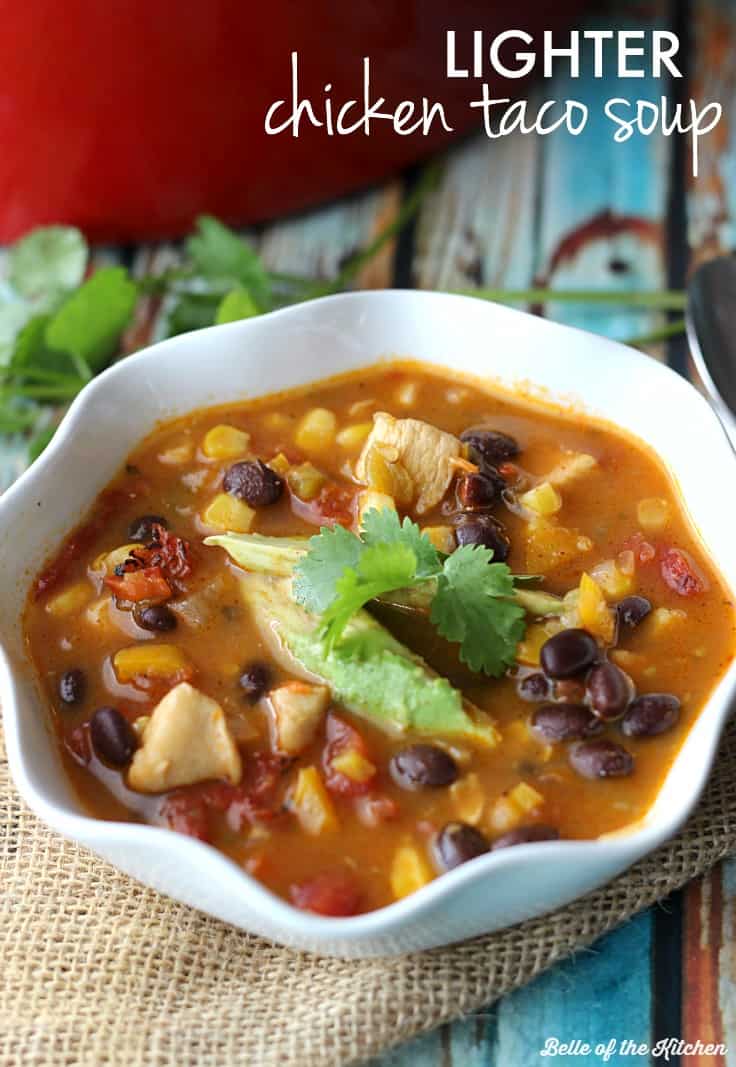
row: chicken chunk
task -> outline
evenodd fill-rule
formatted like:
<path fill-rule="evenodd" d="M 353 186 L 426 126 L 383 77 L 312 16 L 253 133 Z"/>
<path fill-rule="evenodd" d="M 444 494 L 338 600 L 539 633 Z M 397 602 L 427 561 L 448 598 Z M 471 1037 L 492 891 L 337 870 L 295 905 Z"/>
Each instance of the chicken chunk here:
<path fill-rule="evenodd" d="M 306 748 L 313 739 L 327 709 L 330 698 L 330 692 L 327 686 L 298 681 L 292 681 L 273 689 L 270 694 L 270 702 L 272 707 L 276 738 L 276 746 L 279 751 L 291 755 L 297 755 Z"/>
<path fill-rule="evenodd" d="M 223 710 L 215 701 L 187 683 L 181 683 L 169 691 L 154 709 L 143 733 L 142 744 L 134 755 L 127 780 L 131 789 L 145 793 L 157 793 L 211 779 L 224 778 L 237 785 L 243 776 L 241 758 L 228 727 Z"/>
<path fill-rule="evenodd" d="M 378 449 L 403 468 L 413 483 L 416 498 L 414 507 L 418 514 L 426 513 L 441 501 L 449 486 L 454 474 L 452 460 L 462 456 L 462 444 L 458 438 L 427 423 L 412 418 L 398 419 L 384 412 L 374 414 L 374 424 L 356 464 L 355 473 L 359 481 L 369 484 L 370 458 L 373 450 Z"/>

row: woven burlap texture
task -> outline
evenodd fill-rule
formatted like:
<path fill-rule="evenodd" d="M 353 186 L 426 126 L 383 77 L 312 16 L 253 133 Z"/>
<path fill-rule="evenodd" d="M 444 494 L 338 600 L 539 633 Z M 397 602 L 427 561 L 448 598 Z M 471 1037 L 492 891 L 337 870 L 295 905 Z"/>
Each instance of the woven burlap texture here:
<path fill-rule="evenodd" d="M 4 1067 L 184 1067 L 189 1064 L 246 1067 L 328 1067 L 361 1061 L 413 1035 L 488 1004 L 707 869 L 736 846 L 736 724 L 727 730 L 706 795 L 682 834 L 608 886 L 553 914 L 458 946 L 396 959 L 347 962 L 295 953 L 233 929 L 144 888 L 100 860 L 46 829 L 27 809 L 11 784 L 0 738 L 0 861 L 2 922 L 0 926 L 0 1064 Z"/>

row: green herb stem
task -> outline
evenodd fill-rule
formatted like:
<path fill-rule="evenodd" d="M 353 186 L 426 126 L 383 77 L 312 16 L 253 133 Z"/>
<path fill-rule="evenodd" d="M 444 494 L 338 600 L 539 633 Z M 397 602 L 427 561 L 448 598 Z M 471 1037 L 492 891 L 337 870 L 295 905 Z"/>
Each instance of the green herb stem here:
<path fill-rule="evenodd" d="M 506 289 L 467 289 L 451 290 L 457 295 L 464 295 L 502 303 L 517 303 L 544 304 L 552 302 L 611 305 L 623 308 L 633 308 L 653 310 L 684 310 L 687 298 L 685 292 L 674 290 L 664 291 L 608 290 L 586 289 L 576 290 L 537 288 L 516 290 Z"/>
<path fill-rule="evenodd" d="M 624 342 L 630 346 L 635 347 L 643 347 L 655 344 L 683 334 L 684 334 L 687 326 L 684 318 L 678 319 L 660 328 L 649 333 L 628 339 Z"/>

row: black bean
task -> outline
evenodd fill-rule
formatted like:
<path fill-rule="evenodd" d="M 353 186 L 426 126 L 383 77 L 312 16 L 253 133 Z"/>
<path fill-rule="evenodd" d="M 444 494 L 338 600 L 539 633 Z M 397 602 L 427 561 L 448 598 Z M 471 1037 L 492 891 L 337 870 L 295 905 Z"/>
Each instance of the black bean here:
<path fill-rule="evenodd" d="M 493 562 L 506 562 L 510 552 L 510 540 L 505 530 L 501 524 L 489 515 L 478 514 L 471 517 L 464 517 L 458 523 L 456 529 L 456 537 L 459 545 L 480 545 L 493 551 Z"/>
<path fill-rule="evenodd" d="M 531 728 L 533 733 L 546 742 L 555 743 L 564 741 L 581 740 L 595 735 L 603 729 L 603 725 L 588 708 L 581 705 L 562 703 L 543 704 L 531 717 Z"/>
<path fill-rule="evenodd" d="M 511 830 L 502 835 L 492 842 L 491 851 L 528 843 L 559 840 L 559 833 L 554 827 L 538 824 Z"/>
<path fill-rule="evenodd" d="M 608 739 L 603 738 L 591 741 L 581 742 L 572 747 L 569 754 L 569 761 L 574 770 L 585 778 L 594 779 L 631 775 L 634 768 L 634 760 L 630 753 L 620 745 Z"/>
<path fill-rule="evenodd" d="M 283 493 L 284 481 L 279 475 L 260 460 L 238 462 L 231 466 L 224 475 L 223 486 L 226 492 L 254 507 L 262 507 L 271 505 L 277 502 Z"/>
<path fill-rule="evenodd" d="M 679 699 L 673 695 L 662 693 L 650 693 L 639 696 L 631 703 L 621 723 L 622 732 L 629 737 L 648 737 L 657 735 L 673 727 L 678 720 L 681 705 Z"/>
<path fill-rule="evenodd" d="M 633 695 L 632 687 L 626 675 L 612 662 L 606 661 L 592 668 L 587 679 L 587 693 L 590 706 L 596 716 L 605 721 L 615 720 L 623 715 Z"/>
<path fill-rule="evenodd" d="M 270 686 L 271 678 L 271 671 L 264 663 L 254 662 L 245 668 L 239 680 L 239 684 L 250 703 L 255 703 L 264 695 Z"/>
<path fill-rule="evenodd" d="M 466 430 L 461 435 L 461 440 L 468 445 L 469 457 L 473 462 L 489 464 L 495 466 L 518 455 L 520 451 L 520 447 L 514 438 L 504 433 L 478 427 Z"/>
<path fill-rule="evenodd" d="M 70 669 L 63 674 L 59 680 L 58 687 L 59 696 L 63 703 L 70 705 L 80 704 L 83 700 L 86 692 L 86 677 L 84 673 L 81 669 Z"/>
<path fill-rule="evenodd" d="M 154 540 L 153 525 L 159 525 L 168 529 L 168 523 L 166 519 L 158 515 L 142 515 L 133 520 L 129 525 L 128 534 L 129 540 L 134 542 L 147 544 Z"/>
<path fill-rule="evenodd" d="M 109 764 L 118 767 L 123 767 L 130 761 L 137 746 L 136 734 L 129 722 L 116 708 L 106 706 L 96 710 L 91 718 L 89 727 L 92 744 L 97 755 Z"/>
<path fill-rule="evenodd" d="M 394 781 L 403 788 L 410 790 L 416 790 L 428 787 L 440 787 L 452 784 L 457 778 L 459 773 L 456 762 L 446 750 L 437 746 L 419 743 L 410 746 L 396 753 L 390 761 L 390 770 Z"/>
<path fill-rule="evenodd" d="M 167 632 L 177 628 L 177 618 L 173 611 L 164 604 L 154 604 L 146 607 L 137 606 L 133 612 L 136 623 L 142 628 L 149 631 Z"/>
<path fill-rule="evenodd" d="M 652 606 L 649 600 L 641 596 L 634 595 L 625 598 L 619 602 L 616 609 L 619 625 L 626 626 L 631 629 L 637 627 L 651 612 Z"/>
<path fill-rule="evenodd" d="M 461 822 L 450 822 L 444 826 L 438 835 L 435 842 L 435 851 L 440 863 L 445 870 L 450 870 L 488 851 L 488 843 L 483 834 L 471 825 Z"/>
<path fill-rule="evenodd" d="M 535 672 L 519 679 L 517 683 L 517 692 L 521 699 L 530 702 L 535 702 L 548 699 L 550 686 L 547 678 L 540 672 Z"/>
<path fill-rule="evenodd" d="M 548 676 L 555 679 L 573 677 L 582 673 L 592 666 L 598 657 L 599 649 L 592 635 L 585 630 L 575 628 L 562 631 L 548 639 L 541 648 L 540 661 L 543 669 Z"/>
<path fill-rule="evenodd" d="M 499 475 L 496 479 L 486 472 L 465 474 L 458 479 L 456 489 L 456 495 L 458 506 L 466 511 L 481 511 L 489 508 L 498 502 L 501 493 L 505 487 L 505 483 Z"/>

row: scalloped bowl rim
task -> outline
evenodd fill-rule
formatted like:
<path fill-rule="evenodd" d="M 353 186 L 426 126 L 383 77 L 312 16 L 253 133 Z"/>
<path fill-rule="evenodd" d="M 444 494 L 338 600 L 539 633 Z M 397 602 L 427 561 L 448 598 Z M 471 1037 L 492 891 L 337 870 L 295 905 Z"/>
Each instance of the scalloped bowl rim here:
<path fill-rule="evenodd" d="M 543 913 L 604 883 L 675 834 L 692 810 L 708 778 L 720 736 L 736 694 L 736 662 L 732 662 L 686 738 L 652 808 L 644 820 L 616 834 L 594 840 L 546 842 L 486 854 L 434 880 L 414 894 L 378 910 L 348 918 L 328 918 L 298 910 L 269 891 L 223 854 L 194 839 L 149 825 L 95 819 L 52 797 L 24 748 L 22 706 L 31 668 L 5 646 L 14 643 L 1 632 L 0 689 L 10 770 L 22 797 L 39 817 L 67 838 L 84 844 L 116 863 L 116 850 L 156 850 L 191 870 L 201 866 L 218 889 L 216 897 L 240 893 L 255 919 L 245 922 L 223 915 L 223 908 L 198 892 L 164 890 L 202 910 L 296 947 L 343 956 L 383 955 L 440 945 L 483 931 L 483 923 L 466 933 L 455 923 L 449 936 L 422 926 L 423 918 L 435 923 L 468 890 L 492 883 L 493 872 L 534 870 L 542 856 L 550 865 L 592 866 L 591 879 L 581 878 L 581 891 L 546 905 L 537 901 L 520 919 Z M 519 338 L 531 333 L 545 337 L 562 352 L 581 343 L 591 352 L 598 349 L 650 378 L 668 394 L 689 395 L 685 405 L 694 411 L 717 458 L 736 472 L 736 460 L 712 411 L 692 386 L 645 355 L 603 338 L 470 297 L 415 291 L 387 290 L 342 294 L 279 310 L 255 319 L 210 328 L 157 343 L 114 365 L 87 385 L 72 404 L 49 448 L 0 498 L 0 528 L 28 507 L 45 476 L 63 470 L 79 428 L 98 417 L 114 390 L 155 361 L 175 362 L 183 356 L 193 363 L 214 344 L 235 339 L 245 352 L 251 339 L 275 326 L 334 333 L 333 315 L 344 332 L 351 324 L 358 333 L 368 318 L 383 316 L 457 322 L 470 316 Z M 690 788 L 666 814 L 656 810 L 662 791 L 698 733 L 699 760 L 689 771 Z M 363 367 L 395 356 L 389 347 L 354 365 Z M 135 877 L 157 886 L 157 878 L 132 866 Z M 317 381 L 340 369 L 327 373 L 297 375 L 299 382 Z M 727 583 L 733 590 L 736 567 L 730 559 Z M 69 529 L 60 527 L 49 542 L 58 544 Z M 26 591 L 33 575 L 27 567 L 21 579 Z M 419 346 L 405 357 L 424 362 Z M 488 931 L 509 924 L 488 919 Z M 189 410 L 212 402 L 204 394 Z M 90 506 L 100 487 L 86 493 Z M 595 860 L 604 857 L 605 878 Z M 509 384 L 520 379 L 506 371 Z M 493 380 L 503 379 L 494 366 Z M 47 726 L 48 745 L 55 745 Z M 431 358 L 440 368 L 449 364 Z M 594 407 L 592 413 L 609 417 Z M 560 399 L 570 398 L 566 388 Z"/>

